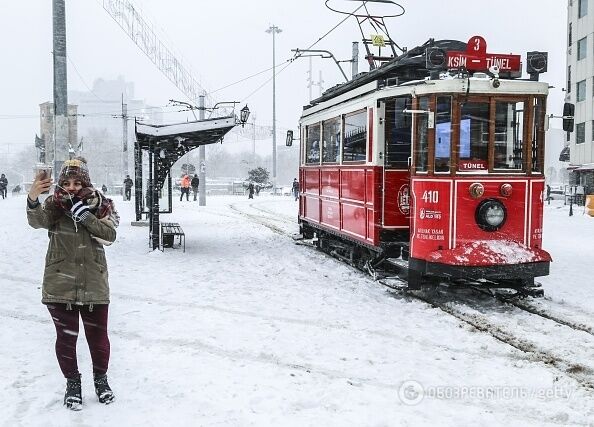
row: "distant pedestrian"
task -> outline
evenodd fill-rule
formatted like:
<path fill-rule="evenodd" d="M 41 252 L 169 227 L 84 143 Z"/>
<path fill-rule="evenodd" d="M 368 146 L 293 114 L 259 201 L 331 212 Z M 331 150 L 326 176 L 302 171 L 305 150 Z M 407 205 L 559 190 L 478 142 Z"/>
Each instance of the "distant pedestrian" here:
<path fill-rule="evenodd" d="M 259 191 L 260 193 L 261 188 L 259 184 L 256 184 L 255 188 L 255 192 L 256 196 L 259 196 Z"/>
<path fill-rule="evenodd" d="M 12 191 L 13 195 L 17 195 L 20 194 L 21 190 L 21 186 L 20 185 L 16 185 L 13 189 Z"/>
<path fill-rule="evenodd" d="M 54 193 L 41 204 L 37 196 L 49 191 L 53 180 L 41 172 L 36 177 L 28 193 L 26 213 L 29 225 L 36 229 L 47 229 L 49 238 L 42 288 L 42 303 L 46 305 L 56 330 L 55 352 L 62 373 L 67 380 L 63 404 L 71 410 L 82 410 L 81 376 L 77 361 L 77 340 L 79 333 L 79 322 L 81 317 L 91 356 L 95 392 L 100 403 L 109 404 L 115 399 L 107 380 L 107 373 L 110 354 L 110 344 L 107 331 L 109 300 L 108 274 L 104 246 L 114 242 L 119 219 L 113 203 L 92 187 L 86 160 L 81 157 L 64 161 Z"/>
<path fill-rule="evenodd" d="M 294 180 L 292 184 L 292 191 L 295 198 L 295 201 L 297 201 L 299 197 L 299 183 L 295 177 Z"/>
<path fill-rule="evenodd" d="M 248 199 L 253 199 L 254 191 L 254 187 L 253 183 L 250 182 L 248 186 Z"/>
<path fill-rule="evenodd" d="M 197 174 L 195 174 L 191 181 L 191 186 L 193 193 L 193 200 L 196 201 L 199 187 L 199 179 Z"/>
<path fill-rule="evenodd" d="M 103 194 L 107 194 L 108 189 L 106 185 L 104 183 L 102 186 L 102 190 Z"/>
<path fill-rule="evenodd" d="M 124 188 L 125 192 L 124 196 L 124 200 L 128 200 L 127 201 L 131 200 L 131 189 L 133 185 L 133 182 L 129 175 L 126 175 L 126 177 L 124 181 Z"/>
<path fill-rule="evenodd" d="M 0 179 L 0 194 L 4 200 L 7 195 L 8 181 L 4 174 L 1 174 Z"/>
<path fill-rule="evenodd" d="M 184 193 L 186 196 L 186 200 L 189 201 L 189 197 L 190 185 L 191 181 L 189 175 L 185 174 L 182 176 L 181 185 L 181 190 L 180 201 L 182 201 Z"/>
<path fill-rule="evenodd" d="M 551 196 L 551 188 L 549 184 L 547 184 L 546 187 L 546 199 L 549 204 L 550 204 Z"/>

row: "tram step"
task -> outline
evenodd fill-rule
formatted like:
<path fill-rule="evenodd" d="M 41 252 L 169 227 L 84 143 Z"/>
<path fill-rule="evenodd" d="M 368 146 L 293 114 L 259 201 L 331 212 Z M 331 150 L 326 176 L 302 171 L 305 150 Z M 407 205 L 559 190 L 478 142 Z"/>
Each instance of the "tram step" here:
<path fill-rule="evenodd" d="M 400 258 L 388 258 L 384 261 L 386 262 L 393 265 L 397 267 L 404 268 L 404 269 L 408 268 L 408 261 L 406 261 Z"/>

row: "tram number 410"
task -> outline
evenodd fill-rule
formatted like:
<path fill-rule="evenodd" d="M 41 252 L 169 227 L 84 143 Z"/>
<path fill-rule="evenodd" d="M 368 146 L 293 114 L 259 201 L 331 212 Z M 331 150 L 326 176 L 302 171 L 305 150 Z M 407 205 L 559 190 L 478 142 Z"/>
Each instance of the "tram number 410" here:
<path fill-rule="evenodd" d="M 437 191 L 424 191 L 422 196 L 422 200 L 426 203 L 438 203 L 439 201 L 439 192 Z"/>

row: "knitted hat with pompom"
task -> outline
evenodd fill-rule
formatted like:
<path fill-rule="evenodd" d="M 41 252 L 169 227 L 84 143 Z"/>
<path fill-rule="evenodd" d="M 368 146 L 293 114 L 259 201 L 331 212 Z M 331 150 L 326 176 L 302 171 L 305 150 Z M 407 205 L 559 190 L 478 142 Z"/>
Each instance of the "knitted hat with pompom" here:
<path fill-rule="evenodd" d="M 58 183 L 59 185 L 63 185 L 64 182 L 71 178 L 76 179 L 80 181 L 83 187 L 91 187 L 92 185 L 90 180 L 89 171 L 86 159 L 82 157 L 75 157 L 72 159 L 66 160 L 63 164 L 60 173 Z"/>

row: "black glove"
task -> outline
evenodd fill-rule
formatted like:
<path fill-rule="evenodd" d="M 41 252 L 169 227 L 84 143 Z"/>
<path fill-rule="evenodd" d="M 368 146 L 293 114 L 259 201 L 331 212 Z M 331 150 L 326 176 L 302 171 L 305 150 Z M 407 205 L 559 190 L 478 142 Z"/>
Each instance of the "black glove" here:
<path fill-rule="evenodd" d="M 77 222 L 83 221 L 91 215 L 89 207 L 78 197 L 73 197 L 71 200 L 73 204 L 72 208 L 70 210 L 72 218 Z"/>

